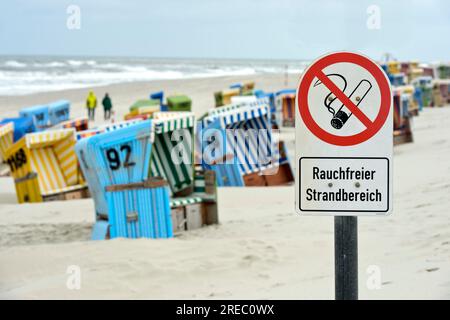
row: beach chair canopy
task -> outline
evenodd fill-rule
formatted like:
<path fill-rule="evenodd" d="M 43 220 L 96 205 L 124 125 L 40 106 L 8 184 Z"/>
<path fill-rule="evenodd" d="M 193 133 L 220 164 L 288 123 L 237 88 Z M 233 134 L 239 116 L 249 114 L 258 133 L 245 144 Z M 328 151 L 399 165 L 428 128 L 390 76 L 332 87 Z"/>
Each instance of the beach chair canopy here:
<path fill-rule="evenodd" d="M 185 95 L 173 95 L 168 97 L 167 96 L 167 101 L 168 109 L 171 111 L 191 111 L 192 100 L 187 96 Z"/>
<path fill-rule="evenodd" d="M 38 105 L 30 107 L 24 108 L 21 110 L 19 112 L 20 117 L 32 117 L 37 130 L 40 130 L 48 126 L 49 120 L 49 107 L 46 105 Z"/>
<path fill-rule="evenodd" d="M 160 105 L 163 105 L 164 97 L 164 92 L 162 91 L 158 91 L 160 92 L 151 93 L 150 95 L 150 99 L 154 100 L 158 100 Z"/>
<path fill-rule="evenodd" d="M 61 100 L 52 103 L 48 105 L 49 115 L 49 120 L 51 125 L 55 125 L 62 122 L 67 121 L 70 117 L 70 102 L 66 100 Z"/>
<path fill-rule="evenodd" d="M 26 146 L 29 150 L 31 168 L 37 175 L 40 189 L 42 195 L 53 193 L 57 190 L 62 189 L 66 187 L 75 185 L 79 183 L 78 164 L 74 150 L 75 140 L 75 129 L 64 129 L 52 131 L 29 134 L 24 137 Z"/>
<path fill-rule="evenodd" d="M 13 134 L 14 142 L 16 142 L 22 138 L 25 134 L 35 132 L 36 130 L 33 118 L 31 117 L 20 117 L 18 118 L 6 118 L 1 121 L 0 124 L 5 124 L 10 122 L 14 123 L 14 132 Z"/>
<path fill-rule="evenodd" d="M 176 194 L 187 188 L 193 188 L 193 150 L 195 117 L 193 113 L 187 112 L 160 112 L 154 114 L 154 144 L 151 157 L 151 176 L 159 176 L 168 181 L 172 194 Z"/>

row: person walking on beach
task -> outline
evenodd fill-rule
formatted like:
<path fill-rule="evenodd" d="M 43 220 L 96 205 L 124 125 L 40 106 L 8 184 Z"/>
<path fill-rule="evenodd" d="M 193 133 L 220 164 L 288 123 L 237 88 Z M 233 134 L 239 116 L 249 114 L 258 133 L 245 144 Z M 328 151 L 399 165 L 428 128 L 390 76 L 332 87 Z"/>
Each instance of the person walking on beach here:
<path fill-rule="evenodd" d="M 97 99 L 93 91 L 90 91 L 88 97 L 87 96 L 86 106 L 88 110 L 88 114 L 89 120 L 95 121 L 95 109 L 97 106 Z"/>
<path fill-rule="evenodd" d="M 111 116 L 112 102 L 108 94 L 109 93 L 106 93 L 102 101 L 102 103 L 104 110 L 104 118 L 105 120 L 109 120 Z"/>

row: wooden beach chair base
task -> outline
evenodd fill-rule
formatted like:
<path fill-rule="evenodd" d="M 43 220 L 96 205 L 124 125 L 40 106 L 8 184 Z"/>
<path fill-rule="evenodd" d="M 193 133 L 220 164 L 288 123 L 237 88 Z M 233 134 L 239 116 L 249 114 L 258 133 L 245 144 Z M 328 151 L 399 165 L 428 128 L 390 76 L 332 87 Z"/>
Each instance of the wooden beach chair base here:
<path fill-rule="evenodd" d="M 396 130 L 398 131 L 394 131 L 394 146 L 403 144 L 408 143 L 412 143 L 413 141 L 413 137 L 412 132 L 408 132 L 403 130 Z"/>
<path fill-rule="evenodd" d="M 179 234 L 184 231 L 194 230 L 205 226 L 219 223 L 217 202 L 216 197 L 216 175 L 214 170 L 201 170 L 199 166 L 195 168 L 194 185 L 194 193 L 187 197 L 179 198 L 173 198 L 170 202 L 173 231 L 175 235 Z"/>
<path fill-rule="evenodd" d="M 176 198 L 171 201 L 171 216 L 174 235 L 178 235 L 182 232 L 198 229 L 204 226 L 218 223 L 217 205 L 215 201 L 210 201 L 196 197 L 188 197 L 184 198 Z"/>
<path fill-rule="evenodd" d="M 80 185 L 76 186 L 68 187 L 62 189 L 56 190 L 53 192 L 49 194 L 42 195 L 42 199 L 44 202 L 51 201 L 57 201 L 74 200 L 86 198 L 89 198 L 90 196 L 88 189 L 89 188 L 85 185 L 79 186 Z"/>
<path fill-rule="evenodd" d="M 245 186 L 253 187 L 256 186 L 274 186 L 287 185 L 294 182 L 294 177 L 289 163 L 283 163 L 278 166 L 278 168 L 272 168 L 244 175 L 243 178 Z M 275 174 L 273 170 L 277 170 Z"/>
<path fill-rule="evenodd" d="M 414 142 L 413 141 L 413 134 L 412 134 L 410 118 L 405 118 L 405 123 L 402 129 L 394 130 L 394 146 L 397 145 Z"/>

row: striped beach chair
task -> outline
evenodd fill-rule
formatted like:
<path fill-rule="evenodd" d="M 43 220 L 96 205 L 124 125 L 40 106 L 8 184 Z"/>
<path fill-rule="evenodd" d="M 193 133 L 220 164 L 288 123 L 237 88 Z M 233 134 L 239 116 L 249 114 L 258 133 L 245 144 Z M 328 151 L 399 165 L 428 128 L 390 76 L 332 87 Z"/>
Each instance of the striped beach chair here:
<path fill-rule="evenodd" d="M 82 131 L 88 130 L 89 126 L 89 122 L 87 117 L 81 117 L 72 120 L 68 120 L 61 123 L 60 122 L 60 127 L 63 128 L 74 128 L 77 132 Z"/>
<path fill-rule="evenodd" d="M 6 155 L 9 166 L 16 183 L 16 189 L 19 203 L 58 200 L 65 200 L 84 197 L 86 196 L 86 185 L 79 178 L 78 162 L 74 151 L 75 139 L 75 131 L 72 129 L 63 129 L 59 130 L 28 134 L 9 148 Z"/>
<path fill-rule="evenodd" d="M 194 134 L 195 118 L 193 113 L 187 112 L 158 112 L 154 114 L 154 129 L 155 135 L 154 140 L 154 144 L 151 157 L 151 176 L 159 176 L 168 181 L 171 191 L 174 196 L 191 194 L 193 191 L 193 173 L 194 175 L 193 162 Z"/>
<path fill-rule="evenodd" d="M 251 106 L 229 107 L 229 111 L 219 112 L 211 112 L 211 115 L 202 120 L 199 127 L 198 138 L 202 141 L 197 143 L 203 155 L 203 167 L 216 171 L 218 186 L 257 186 L 279 184 L 284 184 L 285 180 L 293 181 L 291 174 L 283 179 L 274 179 L 274 174 L 270 174 L 271 178 L 264 176 L 270 171 L 277 170 L 280 165 L 279 141 L 273 133 L 270 118 L 270 108 L 269 104 L 256 103 Z M 221 129 L 221 136 L 213 140 L 219 143 L 216 154 L 209 156 L 205 150 L 210 145 L 203 143 L 211 138 L 205 136 L 208 131 L 217 132 L 208 129 Z M 290 172 L 290 164 L 287 158 L 283 164 L 288 166 L 289 170 L 282 174 Z"/>

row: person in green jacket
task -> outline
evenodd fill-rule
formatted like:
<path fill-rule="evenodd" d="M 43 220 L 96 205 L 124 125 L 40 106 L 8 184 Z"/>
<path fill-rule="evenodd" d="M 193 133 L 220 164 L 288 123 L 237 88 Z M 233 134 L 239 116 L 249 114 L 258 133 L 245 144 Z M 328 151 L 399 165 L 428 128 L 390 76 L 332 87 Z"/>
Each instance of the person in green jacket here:
<path fill-rule="evenodd" d="M 105 120 L 109 120 L 111 116 L 112 102 L 108 94 L 109 93 L 106 93 L 104 99 L 103 97 L 102 103 L 104 110 L 104 118 Z"/>

